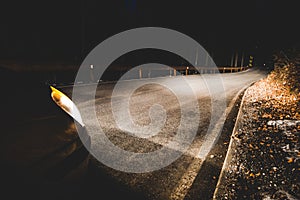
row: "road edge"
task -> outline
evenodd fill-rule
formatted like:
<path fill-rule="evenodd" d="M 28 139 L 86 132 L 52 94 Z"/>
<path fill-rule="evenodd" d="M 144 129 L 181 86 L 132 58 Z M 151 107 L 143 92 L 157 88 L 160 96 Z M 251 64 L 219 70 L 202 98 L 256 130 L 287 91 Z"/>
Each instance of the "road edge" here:
<path fill-rule="evenodd" d="M 220 174 L 213 196 L 213 200 L 217 200 L 218 195 L 220 186 L 224 177 L 224 173 L 226 168 L 228 168 L 233 149 L 233 147 L 232 149 L 234 135 L 236 131 L 238 126 L 239 126 L 242 113 L 242 108 L 244 104 L 245 100 L 245 95 L 248 89 L 254 84 L 263 79 L 259 79 L 261 80 L 251 82 L 248 86 L 245 87 L 240 90 L 239 95 L 244 89 L 244 93 L 240 104 L 238 113 L 236 119 L 235 124 L 232 131 L 230 138 L 230 143 L 229 143 L 225 159 L 224 160 L 223 166 L 222 166 Z"/>
<path fill-rule="evenodd" d="M 220 176 L 224 162 L 220 163 L 220 165 L 216 164 L 217 161 L 211 161 L 216 158 L 214 155 L 216 155 L 220 153 L 221 152 L 216 152 L 216 147 L 222 143 L 222 146 L 225 139 L 221 136 L 220 136 L 217 143 L 214 146 L 211 150 L 208 155 L 212 155 L 213 159 L 208 156 L 205 160 L 202 161 L 201 165 L 203 165 L 194 180 L 192 185 L 188 190 L 187 194 L 184 195 L 184 200 L 188 200 L 197 199 L 200 197 L 202 199 L 212 199 L 214 194 L 215 189 L 218 183 L 218 177 L 221 177 Z M 234 126 L 235 128 L 236 117 L 239 111 L 239 106 L 246 90 L 248 88 L 256 82 L 257 81 L 252 81 L 240 89 L 228 104 L 228 106 L 226 109 L 226 119 L 224 123 L 224 125 L 229 122 L 226 121 L 229 120 L 234 120 L 233 124 L 229 127 L 231 127 L 229 133 L 233 131 Z M 197 189 L 199 189 L 199 180 L 197 181 L 199 175 L 203 169 L 208 167 L 212 167 L 211 165 L 215 166 L 219 166 L 217 170 L 218 171 L 215 175 L 215 177 L 217 177 L 216 183 L 211 185 L 213 188 L 211 192 L 209 191 L 201 190 L 201 192 Z M 211 177 L 212 179 L 215 172 L 205 172 L 206 177 Z M 227 154 L 229 144 L 224 146 L 224 150 L 225 152 L 223 156 L 226 157 L 226 152 Z M 231 136 L 232 135 L 228 134 L 227 139 L 228 137 L 228 143 L 230 142 Z M 202 182 L 204 180 L 202 180 L 200 186 L 201 187 L 202 187 L 206 184 Z M 223 126 L 221 135 L 222 135 L 227 134 L 223 132 L 224 127 L 225 126 Z M 232 116 L 232 112 L 234 112 L 233 114 Z"/>

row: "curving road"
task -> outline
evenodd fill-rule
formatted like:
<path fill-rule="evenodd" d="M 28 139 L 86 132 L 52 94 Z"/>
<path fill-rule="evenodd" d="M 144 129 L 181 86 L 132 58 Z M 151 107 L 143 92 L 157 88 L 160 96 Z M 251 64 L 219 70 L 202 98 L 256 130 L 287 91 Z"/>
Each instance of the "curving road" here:
<path fill-rule="evenodd" d="M 138 153 L 144 153 L 153 152 L 167 146 L 172 151 L 183 154 L 175 162 L 159 170 L 145 173 L 128 173 L 113 169 L 107 167 L 92 156 L 91 161 L 95 174 L 97 170 L 108 174 L 114 179 L 138 192 L 141 192 L 151 199 L 176 199 L 193 198 L 193 194 L 189 194 L 192 190 L 193 185 L 204 185 L 197 176 L 206 159 L 216 160 L 221 164 L 227 148 L 211 151 L 220 136 L 225 120 L 240 92 L 252 83 L 266 76 L 266 72 L 255 70 L 249 70 L 244 72 L 216 75 L 212 74 L 184 76 L 170 77 L 124 81 L 120 83 L 119 90 L 112 95 L 114 84 L 103 84 L 98 86 L 95 98 L 95 108 L 98 121 L 89 116 L 94 111 L 89 107 L 93 102 L 88 99 L 91 94 L 91 86 L 78 86 L 79 97 L 77 103 L 84 118 L 85 123 L 92 138 L 92 149 L 101 155 L 106 154 L 114 165 L 123 165 L 131 160 L 131 157 L 125 158 L 112 152 L 104 152 L 100 147 L 105 144 L 96 126 L 98 122 L 105 134 L 114 145 L 126 151 Z M 194 139 L 186 150 L 181 138 L 176 138 L 177 131 L 183 126 L 183 132 L 188 135 L 195 131 L 195 125 L 197 126 Z M 140 167 L 153 166 L 153 160 L 144 162 Z M 137 88 L 127 100 L 127 95 L 131 92 L 130 88 Z M 64 92 L 71 93 L 70 88 L 64 88 Z M 221 134 L 231 135 L 230 130 Z M 185 109 L 190 112 L 183 116 Z M 159 107 L 151 107 L 156 104 L 162 105 Z M 219 88 L 222 82 L 224 89 Z M 200 114 L 198 115 L 195 109 L 198 109 Z M 171 140 L 173 145 L 168 145 Z M 211 182 L 215 182 L 215 176 Z M 113 101 L 115 107 L 111 106 Z M 196 106 L 194 99 L 198 103 Z M 225 105 L 224 110 L 221 105 Z"/>
<path fill-rule="evenodd" d="M 53 103 L 50 98 L 48 88 L 44 87 L 42 92 L 32 91 L 37 97 L 36 101 L 29 100 L 22 104 L 29 108 L 34 108 L 38 114 L 34 117 L 22 117 L 22 110 L 17 113 L 22 120 L 13 125 L 5 124 L 1 140 L 0 151 L 2 179 L 7 183 L 5 189 L 11 196 L 21 194 L 30 196 L 37 195 L 41 198 L 50 198 L 69 197 L 73 199 L 106 195 L 110 195 L 112 199 L 121 193 L 125 197 L 144 199 L 211 199 L 226 152 L 231 133 L 230 124 L 234 115 L 230 111 L 238 108 L 234 104 L 237 94 L 253 82 L 265 77 L 267 73 L 257 70 L 249 70 L 241 73 L 215 75 L 211 74 L 169 77 L 126 81 L 120 82 L 120 89 L 111 99 L 114 83 L 106 83 L 98 86 L 95 98 L 96 116 L 107 136 L 114 145 L 130 152 L 153 152 L 167 146 L 170 151 L 182 154 L 175 162 L 159 170 L 146 173 L 126 173 L 107 167 L 90 155 L 88 160 L 88 154 L 77 139 L 77 135 L 74 125 L 68 116 Z M 102 141 L 94 119 L 90 117 L 90 97 L 92 85 L 79 86 L 79 100 L 78 104 L 84 116 L 84 122 L 88 125 L 89 133 L 92 137 L 92 146 L 95 150 L 102 149 L 98 146 Z M 182 130 L 183 136 L 192 133 L 196 135 L 190 146 L 188 143 L 190 138 L 176 138 L 179 125 L 185 117 Z M 123 106 L 130 87 L 141 86 L 132 95 L 129 102 L 129 116 Z M 71 97 L 73 86 L 59 88 Z M 118 125 L 112 113 L 111 100 L 115 103 L 116 116 L 118 120 Z M 122 164 L 121 160 L 126 163 L 127 159 L 120 155 L 119 159 L 110 160 Z M 110 158 L 114 158 L 113 152 L 99 152 Z M 145 167 L 155 164 L 148 161 L 141 164 Z M 213 84 L 222 81 L 221 89 Z M 14 193 L 16 188 L 25 192 Z M 8 103 L 7 107 L 15 106 L 14 103 Z M 225 105 L 226 109 L 222 110 L 221 105 Z M 189 149 L 184 149 L 186 143 Z M 67 185 L 64 180 L 68 181 Z"/>

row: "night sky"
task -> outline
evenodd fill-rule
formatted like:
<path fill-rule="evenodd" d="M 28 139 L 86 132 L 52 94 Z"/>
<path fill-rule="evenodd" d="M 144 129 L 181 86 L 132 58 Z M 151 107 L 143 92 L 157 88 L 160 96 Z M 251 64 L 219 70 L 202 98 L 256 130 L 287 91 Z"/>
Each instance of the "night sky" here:
<path fill-rule="evenodd" d="M 1 26 L 0 37 L 0 60 L 29 60 L 34 62 L 45 61 L 60 61 L 81 62 L 85 55 L 97 45 L 107 38 L 122 31 L 138 27 L 152 26 L 170 28 L 184 33 L 198 41 L 212 55 L 219 65 L 225 65 L 230 63 L 230 59 L 233 52 L 243 52 L 247 55 L 254 54 L 258 60 L 266 61 L 274 51 L 286 48 L 299 47 L 299 16 L 296 4 L 297 0 L 291 1 L 258 0 L 246 1 L 222 1 L 212 0 L 200 1 L 138 0 L 92 0 L 88 1 L 67 1 L 63 2 L 45 1 L 37 1 L 31 4 L 27 1 L 1 3 L 0 22 Z"/>

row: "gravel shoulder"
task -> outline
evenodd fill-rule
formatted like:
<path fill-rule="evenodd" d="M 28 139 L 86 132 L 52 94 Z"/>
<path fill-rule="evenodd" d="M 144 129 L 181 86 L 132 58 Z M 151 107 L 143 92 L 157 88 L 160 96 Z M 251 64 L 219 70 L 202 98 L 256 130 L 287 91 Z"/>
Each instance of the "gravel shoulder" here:
<path fill-rule="evenodd" d="M 235 130 L 232 135 L 230 149 L 219 182 L 218 188 L 215 192 L 215 199 L 300 199 L 300 147 L 299 143 L 300 135 L 300 116 L 299 112 L 300 108 L 299 97 L 299 93 L 293 93 L 285 86 L 285 82 L 276 81 L 275 73 L 271 73 L 268 77 L 256 83 L 246 90 L 241 108 L 239 117 L 235 126 Z"/>

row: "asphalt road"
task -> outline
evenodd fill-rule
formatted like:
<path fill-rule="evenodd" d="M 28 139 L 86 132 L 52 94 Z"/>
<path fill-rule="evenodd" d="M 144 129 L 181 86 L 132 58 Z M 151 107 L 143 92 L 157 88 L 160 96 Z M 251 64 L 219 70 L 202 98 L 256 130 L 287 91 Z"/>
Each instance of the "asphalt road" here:
<path fill-rule="evenodd" d="M 181 199 L 188 198 L 189 193 L 206 158 L 222 160 L 223 153 L 217 155 L 209 152 L 219 137 L 217 133 L 221 131 L 226 118 L 234 104 L 233 100 L 240 91 L 253 82 L 265 77 L 266 73 L 258 70 L 250 70 L 245 72 L 218 75 L 210 74 L 199 76 L 195 75 L 125 81 L 121 82 L 119 90 L 112 96 L 113 84 L 104 84 L 97 88 L 95 95 L 95 109 L 97 119 L 93 119 L 90 114 L 94 111 L 89 106 L 94 102 L 90 100 L 91 90 L 90 86 L 79 87 L 80 96 L 77 103 L 84 118 L 85 123 L 92 138 L 92 148 L 95 152 L 110 158 L 109 162 L 119 167 L 131 161 L 132 157 L 124 158 L 116 152 L 106 151 L 101 148 L 105 143 L 96 125 L 99 124 L 105 134 L 114 145 L 126 151 L 138 153 L 145 153 L 154 152 L 166 146 L 173 152 L 178 152 L 183 154 L 173 163 L 156 171 L 144 173 L 129 173 L 109 168 L 92 157 L 93 172 L 100 171 L 110 174 L 116 181 L 127 186 L 135 191 L 145 194 L 148 199 Z M 184 149 L 182 142 L 174 136 L 183 125 L 183 134 L 190 134 L 197 125 L 195 138 L 188 148 Z M 143 167 L 152 165 L 153 160 L 146 161 L 135 167 L 137 171 Z M 221 79 L 224 91 L 213 86 Z M 151 106 L 156 104 L 163 106 L 151 112 Z M 130 98 L 126 99 L 128 94 L 132 92 L 129 88 L 139 88 L 132 93 Z M 222 102 L 223 100 L 227 109 L 222 110 Z M 182 110 L 188 110 L 189 114 L 183 115 Z M 70 93 L 71 91 L 65 88 L 65 92 Z M 199 116 L 194 110 L 199 109 Z M 198 105 L 192 100 L 194 96 Z M 223 134 L 231 135 L 231 131 Z M 152 130 L 155 135 L 149 135 Z M 168 145 L 171 140 L 173 145 Z M 211 128 L 209 126 L 212 119 Z M 159 126 L 159 130 L 154 129 Z M 183 120 L 184 116 L 188 119 Z"/>
<path fill-rule="evenodd" d="M 112 97 L 114 83 L 101 84 L 97 89 L 95 97 L 96 117 L 102 129 L 113 144 L 127 151 L 141 153 L 154 152 L 168 145 L 170 141 L 174 141 L 168 148 L 183 155 L 170 165 L 156 171 L 145 173 L 127 173 L 112 169 L 104 165 L 86 152 L 76 138 L 76 131 L 71 119 L 50 100 L 49 88 L 40 87 L 42 99 L 37 96 L 32 99 L 25 99 L 24 104 L 15 104 L 19 96 L 11 90 L 7 91 L 17 95 L 12 102 L 6 101 L 8 111 L 14 104 L 19 109 L 19 113 L 6 119 L 7 122 L 15 122 L 3 124 L 1 137 L 0 154 L 2 163 L 1 168 L 1 177 L 5 186 L 3 190 L 13 197 L 34 197 L 46 199 L 72 199 L 108 195 L 112 198 L 119 194 L 130 197 L 156 199 L 174 199 L 195 198 L 194 192 L 201 196 L 200 189 L 210 181 L 202 182 L 203 178 L 208 177 L 208 170 L 217 163 L 213 162 L 207 167 L 206 161 L 218 161 L 220 166 L 226 153 L 226 146 L 217 144 L 218 150 L 207 151 L 214 142 L 205 137 L 207 132 L 218 133 L 218 127 L 222 127 L 224 120 L 218 109 L 212 110 L 213 104 L 218 105 L 221 101 L 217 99 L 223 97 L 218 88 L 209 88 L 205 85 L 213 83 L 216 79 L 216 75 L 206 74 L 204 79 L 196 75 L 125 81 L 120 84 L 121 90 Z M 242 88 L 266 76 L 266 72 L 254 70 L 244 72 L 220 75 L 225 93 L 225 105 L 231 107 L 233 99 Z M 90 103 L 91 85 L 80 86 L 80 96 L 78 105 L 82 112 L 92 138 L 92 148 L 97 150 L 101 141 L 94 119 L 90 117 Z M 193 132 L 193 127 L 197 128 L 194 140 L 187 150 L 183 151 L 181 141 L 175 137 L 183 118 L 182 111 L 189 110 L 184 125 L 183 134 Z M 123 104 L 129 88 L 140 84 L 144 85 L 132 93 L 128 106 L 131 120 L 128 120 L 128 113 L 124 113 Z M 115 110 L 119 121 L 118 125 L 113 115 L 111 103 L 112 99 L 116 104 Z M 59 88 L 71 97 L 72 87 Z M 212 113 L 217 114 L 211 129 L 209 129 Z M 24 91 L 24 96 L 37 93 L 37 91 Z M 222 134 L 229 136 L 231 132 L 224 128 Z M 143 133 L 142 139 L 131 133 Z M 212 104 L 211 93 L 214 97 L 216 102 Z M 226 109 L 225 118 L 230 110 Z M 156 104 L 162 105 L 157 107 L 151 107 Z M 151 136 L 151 129 L 156 134 Z M 138 127 L 148 127 L 148 129 L 142 129 Z M 71 156 L 75 151 L 75 159 Z M 148 126 L 152 121 L 154 126 Z M 198 116 L 195 109 L 199 109 Z M 207 193 L 206 189 L 201 193 Z M 187 82 L 189 87 L 185 87 Z M 155 127 L 160 127 L 156 131 Z"/>

